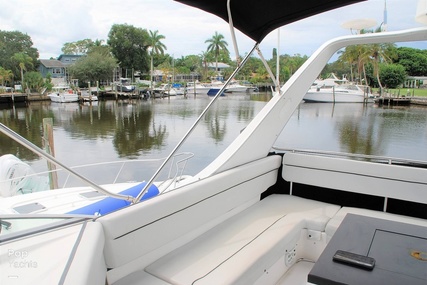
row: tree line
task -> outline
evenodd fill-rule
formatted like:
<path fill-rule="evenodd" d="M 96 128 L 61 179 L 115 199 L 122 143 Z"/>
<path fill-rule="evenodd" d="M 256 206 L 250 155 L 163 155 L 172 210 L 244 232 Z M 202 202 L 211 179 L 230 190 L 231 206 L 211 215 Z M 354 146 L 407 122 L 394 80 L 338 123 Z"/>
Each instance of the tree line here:
<path fill-rule="evenodd" d="M 149 79 L 153 68 L 162 70 L 163 74 L 200 74 L 205 81 L 216 75 L 215 71 L 208 69 L 208 63 L 215 63 L 222 62 L 231 66 L 222 72 L 226 79 L 232 72 L 237 63 L 231 59 L 227 43 L 222 35 L 217 32 L 210 38 L 205 41 L 208 48 L 197 55 L 191 55 L 174 58 L 165 52 L 167 48 L 162 41 L 166 38 L 157 31 L 152 31 L 125 24 L 115 24 L 110 29 L 107 40 L 98 40 L 84 39 L 74 42 L 64 43 L 62 50 L 63 54 L 83 55 L 76 63 L 69 67 L 68 72 L 80 82 L 108 81 L 112 79 L 112 71 L 118 66 L 124 70 L 138 71 Z M 319 77 L 325 78 L 332 72 L 341 77 L 345 77 L 350 80 L 375 87 L 395 88 L 403 82 L 408 75 L 415 76 L 427 75 L 427 51 L 404 47 L 397 47 L 392 44 L 366 45 L 352 46 L 340 51 L 338 60 L 326 66 Z M 42 78 L 40 73 L 36 72 L 39 64 L 37 60 L 39 56 L 38 50 L 34 47 L 30 36 L 17 31 L 0 31 L 0 82 L 3 86 L 8 83 L 23 82 L 27 88 L 48 87 L 49 81 Z M 272 70 L 276 70 L 277 56 L 279 56 L 280 72 L 280 83 L 286 82 L 299 67 L 309 58 L 305 55 L 278 55 L 277 50 L 273 49 L 271 58 L 268 63 Z M 236 79 L 252 81 L 252 83 L 269 82 L 269 77 L 261 60 L 253 56 L 249 60 Z"/>

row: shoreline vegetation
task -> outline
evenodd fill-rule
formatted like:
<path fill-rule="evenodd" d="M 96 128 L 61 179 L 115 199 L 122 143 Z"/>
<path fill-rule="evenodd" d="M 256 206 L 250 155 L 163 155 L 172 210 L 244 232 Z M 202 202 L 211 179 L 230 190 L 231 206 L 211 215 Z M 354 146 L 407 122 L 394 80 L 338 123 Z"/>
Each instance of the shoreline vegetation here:
<path fill-rule="evenodd" d="M 386 90 L 386 91 L 389 95 L 390 93 L 392 97 L 423 97 L 427 98 L 427 89 L 423 88 L 405 88 L 401 87 L 403 88 L 391 89 Z M 378 89 L 377 88 L 373 90 L 376 95 L 378 93 Z"/>
<path fill-rule="evenodd" d="M 427 100 L 427 88 L 407 88 L 401 87 L 403 88 L 389 89 L 384 89 L 384 93 L 388 95 L 382 96 L 385 97 L 419 97 L 426 98 Z M 4 92 L 4 90 L 0 90 L 0 96 L 8 95 L 9 97 L 11 94 L 11 92 Z M 32 92 L 28 95 L 33 96 L 42 96 L 42 94 L 36 92 Z M 379 94 L 379 88 L 373 88 L 372 91 L 373 94 Z M 24 95 L 27 93 L 21 92 L 14 92 L 14 94 L 19 95 Z"/>

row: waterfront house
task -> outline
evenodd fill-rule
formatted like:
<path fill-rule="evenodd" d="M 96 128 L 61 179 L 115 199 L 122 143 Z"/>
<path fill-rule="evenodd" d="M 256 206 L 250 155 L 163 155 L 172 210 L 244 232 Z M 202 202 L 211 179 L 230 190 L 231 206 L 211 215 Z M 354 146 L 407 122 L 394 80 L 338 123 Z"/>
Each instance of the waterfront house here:
<path fill-rule="evenodd" d="M 81 55 L 63 54 L 58 57 L 58 60 L 64 64 L 66 66 L 68 66 L 73 64 L 83 55 Z"/>
<path fill-rule="evenodd" d="M 52 78 L 64 78 L 66 73 L 65 69 L 66 67 L 62 62 L 56 59 L 40 59 L 40 63 L 39 70 L 42 75 L 43 78 L 46 78 L 47 74 L 49 74 L 50 73 Z"/>
<path fill-rule="evenodd" d="M 75 63 L 77 59 L 81 57 L 81 55 L 61 55 L 56 59 L 40 59 L 39 71 L 44 79 L 50 72 L 53 84 L 59 84 L 67 81 L 67 67 Z"/>

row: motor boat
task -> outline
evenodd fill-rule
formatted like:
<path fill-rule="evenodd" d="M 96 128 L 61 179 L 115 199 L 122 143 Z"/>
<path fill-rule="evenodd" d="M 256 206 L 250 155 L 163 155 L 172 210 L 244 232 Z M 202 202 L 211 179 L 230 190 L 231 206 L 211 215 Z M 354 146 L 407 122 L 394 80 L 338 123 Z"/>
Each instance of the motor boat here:
<path fill-rule="evenodd" d="M 131 84 L 131 79 L 129 78 L 120 78 L 120 80 L 119 81 L 115 83 L 116 87 L 116 90 L 120 92 L 126 92 L 124 93 L 134 92 L 135 90 L 135 86 Z"/>
<path fill-rule="evenodd" d="M 87 102 L 98 101 L 98 96 L 91 93 L 93 92 L 89 90 L 81 90 L 80 93 L 80 95 L 83 101 Z"/>
<path fill-rule="evenodd" d="M 253 120 L 239 133 L 234 141 L 210 164 L 193 176 L 148 199 L 141 200 L 155 182 L 159 172 L 170 160 L 225 89 L 231 79 L 215 95 L 193 125 L 137 195 L 113 193 L 65 168 L 88 184 L 87 190 L 100 192 L 130 204 L 106 214 L 44 214 L 42 210 L 20 214 L 14 213 L 4 206 L 19 202 L 1 201 L 0 269 L 7 284 L 173 284 L 427 284 L 427 171 L 426 162 L 307 150 L 288 150 L 275 146 L 276 139 L 303 99 L 308 89 L 336 51 L 351 45 L 419 41 L 427 41 L 427 27 L 399 31 L 345 36 L 330 40 L 318 48 L 311 56 L 276 93 Z M 238 0 L 180 0 L 176 1 L 220 16 L 255 42 L 254 47 L 248 52 L 230 78 L 235 76 L 268 33 L 279 27 L 330 10 L 352 4 L 357 5 L 358 0 L 274 1 Z M 0 125 L 0 131 L 56 164 L 61 163 L 33 147 L 4 125 Z M 25 205 L 40 207 L 34 193 L 21 196 Z M 51 195 L 63 199 L 69 189 L 59 189 Z M 425 17 L 426 5 L 422 6 L 420 17 Z M 269 12 L 260 14 L 260 8 Z"/>
<path fill-rule="evenodd" d="M 61 103 L 65 103 L 78 102 L 79 100 L 79 96 L 77 92 L 68 86 L 54 86 L 52 92 L 47 95 L 49 97 L 52 102 Z"/>
<path fill-rule="evenodd" d="M 156 96 L 156 97 L 171 96 L 184 95 L 184 88 L 179 84 L 175 84 L 166 83 L 162 84 L 158 87 L 153 89 L 153 91 Z"/>
<path fill-rule="evenodd" d="M 339 85 L 318 85 L 315 87 L 308 90 L 303 99 L 305 102 L 320 103 L 374 103 L 374 97 L 369 91 L 369 87 L 360 87 L 359 85 L 349 84 L 341 84 Z"/>
<path fill-rule="evenodd" d="M 255 88 L 250 86 L 242 85 L 237 81 L 231 81 L 230 83 L 225 90 L 226 93 L 244 93 L 255 90 Z"/>
<path fill-rule="evenodd" d="M 216 80 L 213 80 L 209 83 L 202 83 L 198 81 L 194 82 L 188 82 L 186 88 L 186 93 L 189 94 L 207 95 L 208 94 L 210 90 L 214 90 L 218 91 L 220 88 L 224 86 L 224 82 Z"/>

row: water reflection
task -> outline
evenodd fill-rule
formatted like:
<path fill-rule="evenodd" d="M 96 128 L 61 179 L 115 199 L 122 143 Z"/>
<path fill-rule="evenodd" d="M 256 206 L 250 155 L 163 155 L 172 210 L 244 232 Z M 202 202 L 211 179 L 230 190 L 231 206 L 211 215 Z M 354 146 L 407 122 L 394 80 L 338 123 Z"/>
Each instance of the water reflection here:
<path fill-rule="evenodd" d="M 49 117 L 53 118 L 56 157 L 69 166 L 105 161 L 166 157 L 179 141 L 212 98 L 205 96 L 190 96 L 187 100 L 181 97 L 143 101 L 101 101 L 91 105 L 67 104 L 56 104 L 48 102 L 33 102 L 27 107 L 18 107 L 0 110 L 0 121 L 38 146 L 42 147 L 42 119 Z M 412 159 L 427 160 L 427 108 L 379 108 L 374 105 L 352 104 L 311 104 L 301 103 L 278 139 L 276 145 L 287 148 L 314 149 L 400 157 Z M 179 151 L 191 152 L 195 154 L 188 165 L 189 174 L 194 174 L 213 160 L 247 125 L 262 108 L 272 94 L 231 95 L 219 98 Z M 13 154 L 37 168 L 45 167 L 45 161 L 40 160 L 38 156 L 0 133 L 0 154 Z M 126 172 L 128 180 L 137 180 L 141 177 L 132 174 L 142 169 L 131 169 Z"/>
<path fill-rule="evenodd" d="M 139 101 L 102 101 L 91 104 L 59 104 L 48 102 L 32 102 L 27 106 L 10 109 L 4 109 L 0 111 L 0 121 L 36 145 L 42 148 L 42 122 L 44 118 L 53 118 L 56 156 L 71 166 L 86 163 L 91 163 L 101 160 L 114 160 L 143 158 L 148 156 L 165 157 L 182 137 L 212 98 L 205 96 L 195 98 L 183 99 L 182 97 L 159 100 Z M 222 151 L 226 144 L 235 138 L 265 103 L 261 101 L 251 101 L 247 95 L 222 97 L 214 104 L 212 109 L 202 118 L 202 124 L 195 130 L 194 138 L 188 140 L 189 144 L 183 151 L 200 152 L 204 158 L 202 164 L 206 164 L 213 158 L 209 155 L 215 155 Z M 13 141 L 4 135 L 0 134 L 0 154 L 12 153 L 27 162 L 38 161 L 39 157 Z M 216 144 L 206 156 L 206 145 Z"/>
<path fill-rule="evenodd" d="M 427 161 L 427 153 L 426 149 L 427 141 L 427 108 L 414 106 L 399 108 L 378 107 L 373 104 L 312 104 L 302 103 L 296 111 L 277 141 L 276 145 L 287 148 L 315 149 L 329 151 L 333 151 L 395 157 Z"/>
<path fill-rule="evenodd" d="M 42 124 L 43 118 L 52 117 L 52 113 L 49 109 L 49 104 L 40 103 L 35 106 L 31 106 L 29 107 L 23 106 L 0 110 L 0 121 L 7 126 L 31 142 L 40 147 L 42 146 Z M 27 161 L 32 161 L 38 159 L 38 156 L 26 148 L 20 146 L 20 145 L 4 135 L 0 133 L 0 154 L 13 154 Z"/>

